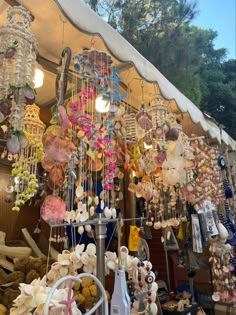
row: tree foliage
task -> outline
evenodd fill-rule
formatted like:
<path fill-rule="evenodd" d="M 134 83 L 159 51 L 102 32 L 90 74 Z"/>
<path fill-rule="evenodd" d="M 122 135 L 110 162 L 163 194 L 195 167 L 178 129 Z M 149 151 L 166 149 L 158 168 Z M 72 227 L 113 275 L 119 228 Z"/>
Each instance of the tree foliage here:
<path fill-rule="evenodd" d="M 200 28 L 193 25 L 194 19 L 198 13 L 198 7 L 197 0 L 86 0 L 87 4 L 101 16 L 119 32 L 144 56 L 159 70 L 183 93 L 204 111 L 214 117 L 219 123 L 223 124 L 228 132 L 236 139 L 236 60 L 226 60 L 227 54 L 226 49 L 215 49 L 214 42 L 218 34 L 213 30 Z"/>

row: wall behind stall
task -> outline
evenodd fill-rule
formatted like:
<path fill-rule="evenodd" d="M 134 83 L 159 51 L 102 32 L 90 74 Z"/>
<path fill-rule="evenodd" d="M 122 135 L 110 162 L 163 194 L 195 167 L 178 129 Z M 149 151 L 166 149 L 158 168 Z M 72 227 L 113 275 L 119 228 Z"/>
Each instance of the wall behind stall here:
<path fill-rule="evenodd" d="M 163 243 L 161 242 L 162 230 L 154 230 L 153 228 L 151 229 L 152 235 L 152 239 L 148 240 L 147 241 L 149 247 L 150 255 L 150 260 L 153 266 L 153 271 L 157 270 L 158 274 L 158 275 L 157 279 L 165 281 L 168 287 L 167 265 L 166 267 L 166 263 L 165 254 Z M 173 270 L 173 266 L 171 261 L 169 258 L 168 264 L 169 263 L 170 280 L 170 284 L 172 291 L 176 287 Z"/>
<path fill-rule="evenodd" d="M 6 240 L 22 240 L 23 236 L 21 230 L 21 229 L 26 227 L 31 235 L 33 236 L 33 232 L 35 228 L 37 223 L 39 210 L 34 207 L 34 201 L 31 205 L 27 205 L 21 208 L 21 211 L 19 212 L 12 211 L 12 207 L 14 206 L 14 194 L 13 197 L 13 202 L 7 204 L 5 200 L 7 194 L 5 189 L 9 183 L 11 168 L 10 166 L 1 163 L 0 166 L 0 230 L 6 232 Z"/>

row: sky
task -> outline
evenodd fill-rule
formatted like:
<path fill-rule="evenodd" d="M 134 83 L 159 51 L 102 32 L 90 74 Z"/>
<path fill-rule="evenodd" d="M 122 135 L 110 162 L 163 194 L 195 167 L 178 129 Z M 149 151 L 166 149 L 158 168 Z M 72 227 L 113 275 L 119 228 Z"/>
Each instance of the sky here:
<path fill-rule="evenodd" d="M 198 0 L 198 5 L 199 13 L 195 19 L 194 19 L 192 24 L 202 27 L 206 29 L 212 29 L 218 33 L 218 37 L 214 41 L 216 49 L 221 48 L 226 48 L 228 51 L 227 59 L 236 59 L 236 0 Z"/>

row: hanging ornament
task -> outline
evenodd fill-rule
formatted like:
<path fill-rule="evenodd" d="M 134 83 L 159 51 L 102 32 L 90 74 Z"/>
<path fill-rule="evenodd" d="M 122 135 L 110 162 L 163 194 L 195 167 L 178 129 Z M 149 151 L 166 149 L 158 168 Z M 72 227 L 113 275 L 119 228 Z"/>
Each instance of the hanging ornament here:
<path fill-rule="evenodd" d="M 35 105 L 27 105 L 24 119 L 23 134 L 19 133 L 18 141 L 20 148 L 19 154 L 16 155 L 15 163 L 13 163 L 12 168 L 12 176 L 17 177 L 17 181 L 15 186 L 16 196 L 15 205 L 12 209 L 19 212 L 21 206 L 28 200 L 33 197 L 36 192 L 38 187 L 37 170 L 37 164 L 41 161 L 42 157 L 42 139 L 45 126 L 39 117 L 39 107 Z"/>
<path fill-rule="evenodd" d="M 160 150 L 165 150 L 165 136 L 168 131 L 169 131 L 168 112 L 168 108 L 163 99 L 160 95 L 156 95 L 154 99 L 151 102 L 151 109 L 147 112 L 151 115 L 152 119 L 152 133 L 153 137 L 160 148 Z"/>
<path fill-rule="evenodd" d="M 37 45 L 36 39 L 30 32 L 31 15 L 26 9 L 21 6 L 15 6 L 9 9 L 7 19 L 6 25 L 0 27 L 0 57 L 0 92 L 1 114 L 6 115 L 6 111 L 9 112 L 9 122 L 14 132 L 15 130 L 21 131 L 23 129 L 25 109 L 25 104 L 33 104 L 35 97 L 35 92 L 33 88 L 34 68 L 36 59 Z"/>
<path fill-rule="evenodd" d="M 147 131 L 151 129 L 152 127 L 152 117 L 146 110 L 144 104 L 142 104 L 140 109 L 138 113 L 136 115 L 136 120 L 139 127 Z"/>

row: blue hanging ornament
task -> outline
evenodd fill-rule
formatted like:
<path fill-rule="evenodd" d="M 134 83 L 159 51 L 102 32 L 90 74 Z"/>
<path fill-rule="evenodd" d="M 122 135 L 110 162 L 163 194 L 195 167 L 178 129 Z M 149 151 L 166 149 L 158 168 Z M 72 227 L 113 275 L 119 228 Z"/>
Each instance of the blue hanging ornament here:
<path fill-rule="evenodd" d="M 223 182 L 224 191 L 226 199 L 229 199 L 233 197 L 233 193 L 229 184 L 228 180 L 226 179 L 224 179 Z"/>
<path fill-rule="evenodd" d="M 218 158 L 218 164 L 223 171 L 226 167 L 226 162 L 224 157 L 221 153 Z"/>

